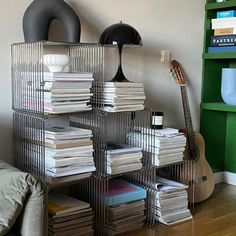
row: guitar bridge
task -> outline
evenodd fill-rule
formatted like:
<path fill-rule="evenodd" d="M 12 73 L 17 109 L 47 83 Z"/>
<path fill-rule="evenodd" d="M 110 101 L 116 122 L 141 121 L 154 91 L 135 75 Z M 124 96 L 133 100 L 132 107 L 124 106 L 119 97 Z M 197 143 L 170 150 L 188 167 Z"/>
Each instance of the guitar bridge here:
<path fill-rule="evenodd" d="M 189 186 L 202 183 L 203 182 L 207 180 L 207 176 L 202 176 L 200 177 L 199 177 L 193 180 L 189 181 Z"/>

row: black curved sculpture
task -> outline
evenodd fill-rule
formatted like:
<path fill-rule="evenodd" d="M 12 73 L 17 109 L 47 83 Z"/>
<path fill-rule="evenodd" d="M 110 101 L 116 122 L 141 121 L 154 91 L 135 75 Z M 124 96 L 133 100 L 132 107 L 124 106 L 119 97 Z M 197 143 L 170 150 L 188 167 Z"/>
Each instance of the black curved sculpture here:
<path fill-rule="evenodd" d="M 23 27 L 25 42 L 33 42 L 37 41 L 48 40 L 48 36 L 49 28 L 51 23 L 54 19 L 58 19 L 61 21 L 64 28 L 66 42 L 80 42 L 81 26 L 80 21 L 77 15 L 73 9 L 66 3 L 62 0 L 34 0 L 29 6 L 26 10 L 23 19 Z"/>

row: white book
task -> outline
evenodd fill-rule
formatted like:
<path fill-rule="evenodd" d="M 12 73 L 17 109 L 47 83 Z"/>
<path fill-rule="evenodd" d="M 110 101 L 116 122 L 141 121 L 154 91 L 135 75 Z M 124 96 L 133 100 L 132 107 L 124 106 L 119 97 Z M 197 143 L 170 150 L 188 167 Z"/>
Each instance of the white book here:
<path fill-rule="evenodd" d="M 225 18 L 215 18 L 211 19 L 211 23 L 213 24 L 222 23 L 232 23 L 230 22 L 236 23 L 236 17 L 229 17 Z"/>
<path fill-rule="evenodd" d="M 54 168 L 66 166 L 75 165 L 75 164 L 83 166 L 86 165 L 94 165 L 93 156 L 87 157 L 82 156 L 80 157 L 72 157 L 56 159 L 50 158 L 46 158 L 45 160 L 45 164 L 47 167 L 48 168 Z"/>
<path fill-rule="evenodd" d="M 104 86 L 105 88 L 107 87 L 111 88 L 109 87 L 114 88 L 121 88 L 136 87 L 144 87 L 143 83 L 137 82 L 105 82 Z"/>
<path fill-rule="evenodd" d="M 45 107 L 44 109 L 44 113 L 51 113 L 55 114 L 71 112 L 73 112 L 88 111 L 92 110 L 92 106 L 90 105 L 83 106 L 75 105 L 76 106 L 72 105 L 68 105 L 68 106 L 57 107 L 49 108 Z"/>
<path fill-rule="evenodd" d="M 48 105 L 57 106 L 64 105 L 79 104 L 86 104 L 90 102 L 90 100 L 86 100 L 76 101 L 78 100 L 70 101 L 55 101 L 50 100 L 46 101 L 48 102 L 44 101 L 44 105 Z"/>
<path fill-rule="evenodd" d="M 135 106 L 123 108 L 110 107 L 106 107 L 106 106 L 101 109 L 102 110 L 106 112 L 118 112 L 133 111 L 144 110 L 144 105 L 142 106 L 137 106 L 133 107 Z"/>
<path fill-rule="evenodd" d="M 74 93 L 83 94 L 90 94 L 90 89 L 88 88 L 81 89 L 79 88 L 54 88 L 50 89 L 45 89 L 42 91 L 47 92 L 53 95 L 56 94 L 76 94 Z"/>
<path fill-rule="evenodd" d="M 57 94 L 49 92 L 44 92 L 44 98 L 64 98 L 73 97 L 71 98 L 75 97 L 79 99 L 77 100 L 80 100 L 84 99 L 82 100 L 88 99 L 92 96 L 94 95 L 91 93 L 78 93 L 80 94 L 76 93 L 61 93 Z"/>
<path fill-rule="evenodd" d="M 69 139 L 72 137 L 75 138 L 82 138 L 91 137 L 92 133 L 92 130 L 88 129 L 79 128 L 70 126 L 53 126 L 51 127 L 46 127 L 45 134 L 45 138 L 50 139 L 57 140 L 64 139 L 62 140 Z"/>
<path fill-rule="evenodd" d="M 107 173 L 113 175 L 117 174 L 122 173 L 138 170 L 142 168 L 142 163 L 131 163 L 133 164 L 128 164 L 116 166 L 108 166 L 107 169 Z"/>
<path fill-rule="evenodd" d="M 96 170 L 97 169 L 93 166 L 83 166 L 85 167 L 68 168 L 63 168 L 63 167 L 59 170 L 56 171 L 58 172 L 54 172 L 49 169 L 46 169 L 46 175 L 50 176 L 51 177 L 60 177 L 72 175 L 85 173 L 90 172 L 92 172 Z"/>
<path fill-rule="evenodd" d="M 62 157 L 78 156 L 85 152 L 94 152 L 93 147 L 91 144 L 90 146 L 69 148 L 63 149 L 54 149 L 46 147 L 45 150 L 45 156 L 46 158 L 49 157 L 53 158 Z"/>
<path fill-rule="evenodd" d="M 109 143 L 107 149 L 107 155 L 113 156 L 117 155 L 128 154 L 140 152 L 142 151 L 142 148 L 133 146 L 132 145 L 124 144 L 117 144 Z"/>
<path fill-rule="evenodd" d="M 227 23 L 218 23 L 212 24 L 212 28 L 213 30 L 216 29 L 232 28 L 235 29 L 236 27 L 236 23 L 234 22 L 229 22 Z"/>
<path fill-rule="evenodd" d="M 44 89 L 51 89 L 68 88 L 66 89 L 70 88 L 74 88 L 87 89 L 91 88 L 92 84 L 91 82 L 82 82 L 78 81 L 74 82 L 63 82 L 65 81 L 59 82 L 52 82 L 46 81 L 44 84 Z"/>

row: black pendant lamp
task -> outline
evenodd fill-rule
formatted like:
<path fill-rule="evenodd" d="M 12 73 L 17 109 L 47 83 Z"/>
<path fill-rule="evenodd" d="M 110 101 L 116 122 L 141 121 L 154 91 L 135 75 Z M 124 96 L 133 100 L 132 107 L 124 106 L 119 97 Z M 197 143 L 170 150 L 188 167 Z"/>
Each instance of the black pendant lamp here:
<path fill-rule="evenodd" d="M 115 82 L 129 82 L 129 81 L 125 76 L 122 69 L 122 64 L 121 60 L 122 56 L 122 50 L 124 45 L 135 46 L 141 46 L 142 44 L 141 36 L 140 35 L 135 28 L 127 24 L 120 22 L 121 23 L 114 24 L 105 29 L 101 35 L 99 41 L 100 44 L 106 46 L 118 46 L 119 54 L 119 64 L 117 72 L 113 79 L 110 81 Z"/>

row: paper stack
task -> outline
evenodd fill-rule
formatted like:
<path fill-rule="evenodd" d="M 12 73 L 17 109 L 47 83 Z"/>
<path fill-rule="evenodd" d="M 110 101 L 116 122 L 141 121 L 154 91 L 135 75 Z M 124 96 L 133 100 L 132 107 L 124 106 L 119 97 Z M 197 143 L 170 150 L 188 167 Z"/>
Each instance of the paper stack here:
<path fill-rule="evenodd" d="M 128 145 L 124 144 L 113 144 L 109 143 L 108 146 L 106 155 L 107 157 L 107 173 L 111 175 L 127 172 L 138 170 L 142 168 L 142 156 L 143 158 L 142 150 L 141 148 Z"/>
<path fill-rule="evenodd" d="M 44 93 L 44 109 L 45 113 L 62 113 L 84 111 L 91 110 L 90 98 L 93 94 L 90 92 L 91 86 L 92 88 L 93 74 L 91 73 L 82 73 L 48 72 L 44 72 L 43 77 L 44 75 L 44 85 L 43 89 Z"/>
<path fill-rule="evenodd" d="M 67 126 L 68 127 L 50 127 L 46 128 L 45 133 L 45 158 L 46 174 L 51 177 L 60 177 L 91 172 L 95 171 L 95 167 L 93 159 L 93 144 L 91 139 L 92 135 L 92 131 L 90 130 Z"/>
<path fill-rule="evenodd" d="M 76 199 L 63 194 L 51 193 L 48 200 L 48 232 L 49 236 L 70 236 L 74 235 L 79 236 L 93 236 L 93 222 L 94 214 L 89 204 L 85 202 Z"/>
<path fill-rule="evenodd" d="M 106 203 L 108 207 L 108 221 L 106 229 L 106 234 L 111 236 L 123 233 L 128 231 L 132 231 L 140 228 L 143 226 L 145 218 L 145 213 L 144 215 L 145 208 L 146 190 L 142 188 L 121 179 L 113 179 L 109 181 L 108 190 L 108 195 Z"/>
<path fill-rule="evenodd" d="M 157 177 L 157 183 L 153 186 L 156 191 L 155 192 L 155 216 L 156 220 L 164 224 L 169 225 L 181 222 L 187 220 L 192 219 L 192 217 L 191 213 L 188 208 L 188 199 L 187 190 L 188 186 L 180 183 L 163 178 Z"/>
<path fill-rule="evenodd" d="M 132 111 L 143 110 L 144 108 L 144 102 L 145 98 L 144 87 L 142 83 L 132 82 L 105 82 L 104 85 L 102 93 L 103 95 L 103 100 L 104 106 L 103 110 L 109 112 L 115 112 Z"/>
<path fill-rule="evenodd" d="M 129 133 L 128 138 L 131 143 L 137 142 L 142 143 L 144 151 L 148 152 L 148 156 L 149 160 L 146 161 L 152 162 L 152 165 L 159 166 L 168 165 L 166 164 L 171 164 L 183 161 L 183 159 L 186 143 L 186 138 L 183 133 L 179 133 L 178 129 L 168 128 L 163 128 L 165 129 L 156 130 L 140 129 L 136 131 Z"/>

